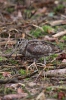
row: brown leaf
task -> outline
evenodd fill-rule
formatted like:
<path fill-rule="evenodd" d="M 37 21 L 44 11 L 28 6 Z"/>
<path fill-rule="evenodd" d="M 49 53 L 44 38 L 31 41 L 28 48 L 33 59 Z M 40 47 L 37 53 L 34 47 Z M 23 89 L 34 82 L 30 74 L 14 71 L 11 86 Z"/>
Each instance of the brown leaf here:
<path fill-rule="evenodd" d="M 59 92 L 57 96 L 58 98 L 58 100 L 62 100 L 65 96 L 65 93 L 61 91 L 62 92 Z"/>
<path fill-rule="evenodd" d="M 65 63 L 66 63 L 66 59 L 63 59 L 62 62 Z"/>
<path fill-rule="evenodd" d="M 24 93 L 24 91 L 20 88 L 18 88 L 17 91 L 18 94 Z"/>
<path fill-rule="evenodd" d="M 43 9 L 38 9 L 36 13 L 34 14 L 40 14 L 38 15 L 42 14 L 45 14 L 47 12 L 47 8 L 45 7 L 41 8 Z"/>
<path fill-rule="evenodd" d="M 5 95 L 3 98 L 3 100 L 7 100 L 18 99 L 22 98 L 27 96 L 27 93 L 23 93 L 19 94 L 13 94 Z"/>
<path fill-rule="evenodd" d="M 3 72 L 3 76 L 6 77 L 10 77 L 11 76 L 10 72 Z"/>
<path fill-rule="evenodd" d="M 55 59 L 60 60 L 66 59 L 66 53 L 61 53 L 63 54 L 57 55 L 59 56 Z"/>

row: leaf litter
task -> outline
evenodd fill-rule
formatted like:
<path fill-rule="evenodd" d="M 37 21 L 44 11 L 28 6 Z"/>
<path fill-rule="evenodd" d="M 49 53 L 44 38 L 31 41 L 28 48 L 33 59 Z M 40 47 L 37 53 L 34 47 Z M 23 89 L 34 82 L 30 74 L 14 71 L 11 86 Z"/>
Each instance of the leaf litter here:
<path fill-rule="evenodd" d="M 40 1 L 36 0 L 28 0 L 22 1 L 20 0 L 18 3 L 18 0 L 6 1 L 0 0 L 0 15 L 1 13 L 0 20 L 0 85 L 0 99 L 3 100 L 11 100 L 15 99 L 20 100 L 54 100 L 65 100 L 66 98 L 66 74 L 66 16 L 65 18 L 66 12 L 66 8 L 65 4 L 66 2 L 65 0 L 61 1 L 62 0 L 56 1 L 51 0 L 43 1 L 45 0 Z M 30 40 L 35 39 L 46 41 L 47 41 L 47 43 L 51 42 L 59 47 L 60 51 L 52 55 L 46 56 L 46 66 L 43 65 L 44 58 L 37 58 L 36 65 L 34 63 L 31 67 L 31 65 L 34 60 L 34 58 L 32 57 L 28 57 L 21 54 L 19 54 L 19 48 L 15 46 L 20 39 L 26 39 Z M 14 49 L 15 47 L 15 51 L 9 58 L 9 55 Z M 29 70 L 28 68 L 29 66 Z"/>

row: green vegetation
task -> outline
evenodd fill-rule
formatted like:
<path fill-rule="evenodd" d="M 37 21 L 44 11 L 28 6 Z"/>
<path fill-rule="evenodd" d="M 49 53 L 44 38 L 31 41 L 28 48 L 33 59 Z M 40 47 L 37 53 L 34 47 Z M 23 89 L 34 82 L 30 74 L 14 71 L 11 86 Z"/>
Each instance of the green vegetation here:
<path fill-rule="evenodd" d="M 46 61 L 49 61 L 50 58 L 52 60 L 57 57 L 57 54 L 53 54 L 45 57 Z M 43 61 L 44 61 L 44 57 L 42 57 L 38 60 Z"/>
<path fill-rule="evenodd" d="M 18 63 L 16 60 L 12 59 L 11 60 L 10 58 L 9 63 L 13 64 L 13 65 Z"/>
<path fill-rule="evenodd" d="M 52 87 L 48 87 L 47 86 L 46 91 L 50 91 L 54 89 Z"/>
<path fill-rule="evenodd" d="M 30 34 L 31 34 L 37 38 L 45 35 L 49 32 L 55 31 L 53 27 L 52 29 L 52 27 L 48 25 L 45 25 L 41 27 L 44 31 L 43 33 L 42 30 L 38 28 L 35 30 L 31 30 Z"/>
<path fill-rule="evenodd" d="M 57 12 L 62 12 L 64 8 L 64 5 L 60 4 L 58 6 L 54 8 L 54 12 L 56 13 Z"/>
<path fill-rule="evenodd" d="M 62 50 L 66 47 L 66 45 L 64 43 L 60 42 L 61 43 L 58 43 L 59 48 Z"/>
<path fill-rule="evenodd" d="M 16 93 L 15 91 L 15 89 L 9 88 L 5 88 L 4 90 L 4 94 L 8 94 L 13 93 L 11 94 Z"/>
<path fill-rule="evenodd" d="M 35 37 L 37 38 L 41 36 L 43 36 L 43 35 L 41 30 L 37 28 L 36 30 L 31 30 L 30 34 L 31 34 Z"/>
<path fill-rule="evenodd" d="M 31 10 L 27 9 L 29 10 L 24 10 L 25 16 L 26 18 L 30 18 L 31 16 Z"/>
<path fill-rule="evenodd" d="M 20 69 L 19 72 L 21 75 L 27 75 L 26 70 Z"/>
<path fill-rule="evenodd" d="M 0 61 L 4 61 L 7 60 L 5 57 L 0 56 Z"/>
<path fill-rule="evenodd" d="M 66 41 L 66 36 L 64 36 L 63 35 L 62 40 Z"/>
<path fill-rule="evenodd" d="M 3 94 L 4 90 L 4 85 L 1 84 L 0 89 L 0 95 Z"/>
<path fill-rule="evenodd" d="M 10 53 L 11 51 L 11 49 L 7 49 L 6 52 L 6 53 Z"/>
<path fill-rule="evenodd" d="M 12 13 L 14 11 L 14 7 L 7 7 L 6 10 L 8 13 Z"/>
<path fill-rule="evenodd" d="M 53 29 L 52 27 L 48 25 L 46 25 L 42 26 L 42 27 L 45 33 L 48 33 L 48 31 L 54 31 L 54 27 Z"/>

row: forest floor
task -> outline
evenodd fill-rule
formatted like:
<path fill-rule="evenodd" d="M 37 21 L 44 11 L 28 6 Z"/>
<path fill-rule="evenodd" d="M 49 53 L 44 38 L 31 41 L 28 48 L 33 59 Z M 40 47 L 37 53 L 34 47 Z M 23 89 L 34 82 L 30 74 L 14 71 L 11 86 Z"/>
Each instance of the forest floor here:
<path fill-rule="evenodd" d="M 24 3 L 20 0 L 14 1 L 16 2 L 5 0 L 6 1 L 0 0 L 0 100 L 66 100 L 66 0 L 62 0 L 56 1 L 58 0 L 43 0 L 38 2 L 38 0 L 37 1 L 33 0 L 30 5 L 30 0 L 28 0 L 29 2 Z M 26 39 L 31 40 L 36 39 L 40 40 L 48 42 L 46 43 L 51 43 L 59 48 L 59 52 L 53 53 L 51 54 L 53 55 L 46 56 L 46 65 L 43 64 L 44 58 L 45 57 L 41 57 L 37 59 L 36 64 L 32 62 L 34 62 L 34 58 L 32 57 L 23 56 L 19 51 L 20 51 L 19 47 L 15 47 L 20 40 L 21 43 L 20 39 Z M 13 52 L 14 48 L 16 48 L 14 53 L 10 56 L 9 55 Z"/>

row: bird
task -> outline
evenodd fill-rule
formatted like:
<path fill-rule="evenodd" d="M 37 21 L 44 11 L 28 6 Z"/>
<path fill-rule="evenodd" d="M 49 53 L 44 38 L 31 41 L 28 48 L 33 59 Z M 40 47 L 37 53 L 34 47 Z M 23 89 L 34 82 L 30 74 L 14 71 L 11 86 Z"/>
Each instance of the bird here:
<path fill-rule="evenodd" d="M 44 64 L 46 64 L 45 56 L 47 56 L 51 54 L 56 52 L 57 50 L 58 52 L 58 47 L 53 44 L 49 42 L 49 43 L 43 40 L 35 39 L 30 40 L 26 39 L 19 39 L 16 44 L 18 44 L 14 47 L 16 47 L 10 55 L 12 55 L 17 48 L 19 48 L 19 53 L 25 56 L 29 57 L 33 57 L 35 62 L 36 57 L 37 58 L 44 57 Z"/>
<path fill-rule="evenodd" d="M 58 51 L 59 49 L 57 46 L 52 43 L 49 42 L 49 43 L 43 40 L 34 39 L 30 40 L 26 39 L 22 39 L 18 41 L 19 47 L 19 53 L 25 56 L 29 57 L 33 57 L 35 62 L 35 58 L 45 57 L 44 58 L 44 63 L 46 64 L 45 56 L 48 56 Z"/>
<path fill-rule="evenodd" d="M 37 73 L 39 73 L 35 81 L 37 81 L 38 78 L 41 74 L 42 72 L 44 75 L 44 80 L 45 78 L 45 72 L 44 74 L 46 66 L 46 61 L 45 56 L 49 56 L 50 54 L 58 52 L 59 50 L 58 46 L 54 45 L 53 43 L 47 42 L 43 40 L 34 39 L 30 40 L 26 39 L 19 39 L 17 44 L 19 45 L 19 53 L 25 56 L 29 57 L 33 57 L 34 59 L 33 63 L 28 66 L 27 65 L 26 71 L 27 69 L 27 73 L 29 69 L 33 71 L 35 70 L 39 72 Z M 38 67 L 36 63 L 36 59 L 41 57 L 44 57 L 44 61 L 42 65 L 41 63 L 42 67 L 43 65 L 43 69 L 40 73 L 38 70 Z"/>

